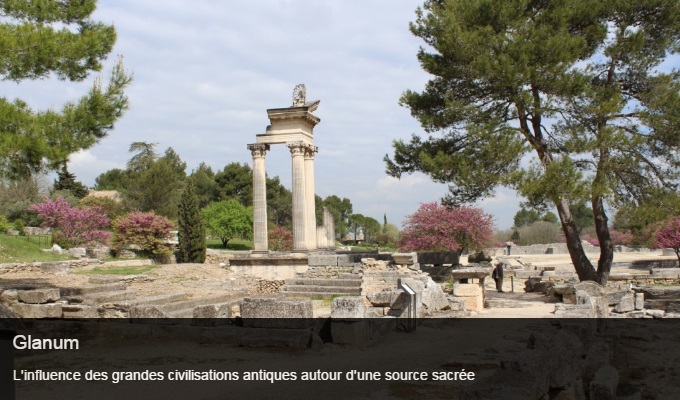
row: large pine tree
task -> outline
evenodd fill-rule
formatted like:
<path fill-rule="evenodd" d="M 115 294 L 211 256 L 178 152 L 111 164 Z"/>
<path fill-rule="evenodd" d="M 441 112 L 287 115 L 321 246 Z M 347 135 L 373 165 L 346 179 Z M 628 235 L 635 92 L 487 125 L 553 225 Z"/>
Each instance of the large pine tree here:
<path fill-rule="evenodd" d="M 181 197 L 178 209 L 179 243 L 178 262 L 183 263 L 204 263 L 206 254 L 206 244 L 205 227 L 203 223 L 198 205 L 198 200 L 194 190 L 193 183 L 189 181 Z"/>
<path fill-rule="evenodd" d="M 39 1 L 17 0 L 0 1 L 0 80 L 16 81 L 44 79 L 54 74 L 59 80 L 82 81 L 93 71 L 101 70 L 103 61 L 112 51 L 116 38 L 115 27 L 88 19 L 96 8 L 96 0 L 43 0 Z M 41 170 L 57 168 L 74 152 L 89 148 L 106 136 L 128 105 L 123 89 L 132 81 L 119 60 L 113 69 L 109 83 L 105 87 L 98 79 L 89 92 L 77 101 L 65 104 L 60 111 L 53 110 L 37 111 L 20 99 L 10 100 L 0 96 L 0 176 L 16 179 L 29 176 Z"/>

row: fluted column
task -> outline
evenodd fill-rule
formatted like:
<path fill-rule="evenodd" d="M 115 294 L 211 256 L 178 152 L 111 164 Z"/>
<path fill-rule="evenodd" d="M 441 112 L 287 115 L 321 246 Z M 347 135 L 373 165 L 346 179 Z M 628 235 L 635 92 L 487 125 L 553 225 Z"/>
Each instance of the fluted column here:
<path fill-rule="evenodd" d="M 269 150 L 269 145 L 265 144 L 251 144 L 247 146 L 251 152 L 253 159 L 253 229 L 254 251 L 259 252 L 268 252 L 267 214 L 266 183 L 265 153 Z"/>
<path fill-rule="evenodd" d="M 305 202 L 306 198 L 305 191 L 305 171 L 304 156 L 306 145 L 302 142 L 295 142 L 287 145 L 291 151 L 292 159 L 292 188 L 293 202 L 292 206 L 293 220 L 293 238 L 295 251 L 303 251 L 307 250 L 307 232 Z"/>
<path fill-rule="evenodd" d="M 315 202 L 314 163 L 314 156 L 318 151 L 318 147 L 313 145 L 308 145 L 305 150 L 304 160 L 305 168 L 305 202 L 306 236 L 307 240 L 306 248 L 309 250 L 313 250 L 317 249 L 317 239 Z"/>
<path fill-rule="evenodd" d="M 335 229 L 334 220 L 332 215 L 325 206 L 323 209 L 324 214 L 323 215 L 323 222 L 326 229 L 326 235 L 327 233 L 326 241 L 327 247 L 332 250 L 335 250 Z"/>

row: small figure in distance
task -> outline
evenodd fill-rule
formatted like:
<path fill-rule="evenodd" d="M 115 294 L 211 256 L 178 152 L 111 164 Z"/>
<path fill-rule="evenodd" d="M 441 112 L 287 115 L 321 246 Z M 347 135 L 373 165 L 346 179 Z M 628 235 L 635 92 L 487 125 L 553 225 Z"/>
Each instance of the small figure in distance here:
<path fill-rule="evenodd" d="M 503 264 L 502 262 L 498 262 L 495 267 L 492 274 L 492 277 L 496 283 L 496 288 L 498 292 L 503 292 L 502 288 L 503 286 Z"/>
<path fill-rule="evenodd" d="M 514 243 L 512 241 L 508 241 L 507 243 L 506 241 L 507 255 L 510 255 L 511 253 L 511 249 Z"/>

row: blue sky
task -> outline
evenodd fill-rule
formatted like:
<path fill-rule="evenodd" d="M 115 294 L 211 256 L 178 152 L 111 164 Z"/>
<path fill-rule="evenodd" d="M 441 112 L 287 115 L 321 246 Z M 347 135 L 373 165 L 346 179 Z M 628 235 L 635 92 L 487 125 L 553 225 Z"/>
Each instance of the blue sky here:
<path fill-rule="evenodd" d="M 421 42 L 410 34 L 407 24 L 415 19 L 415 9 L 423 2 L 410 0 L 332 1 L 317 0 L 197 1 L 100 0 L 93 19 L 116 25 L 118 41 L 101 75 L 106 78 L 117 55 L 123 55 L 126 68 L 134 73 L 134 81 L 128 92 L 130 108 L 109 136 L 89 150 L 71 156 L 70 168 L 84 184 L 93 185 L 95 177 L 112 168 L 123 168 L 129 158 L 128 147 L 134 141 L 156 142 L 159 153 L 171 146 L 188 165 L 187 174 L 202 161 L 219 171 L 229 162 L 252 163 L 246 144 L 255 142 L 255 135 L 263 133 L 268 123 L 266 109 L 290 106 L 293 87 L 301 82 L 307 86 L 307 98 L 322 100 L 316 114 L 322 121 L 315 129 L 315 142 L 319 149 L 316 159 L 316 192 L 323 197 L 334 194 L 351 199 L 354 211 L 380 220 L 386 213 L 389 221 L 398 225 L 423 202 L 436 201 L 446 193 L 446 185 L 432 183 L 425 175 L 406 176 L 399 180 L 387 177 L 382 159 L 391 149 L 392 139 L 409 139 L 411 133 L 421 133 L 419 125 L 397 101 L 405 89 L 421 90 L 429 78 L 417 63 L 416 54 Z M 77 99 L 87 91 L 97 75 L 81 83 L 62 82 L 55 79 L 19 83 L 3 82 L 1 88 L 5 97 L 20 97 L 36 108 L 60 108 L 65 101 Z M 511 190 L 499 189 L 495 196 L 477 204 L 495 216 L 498 228 L 509 228 L 520 201 Z M 266 158 L 269 176 L 280 176 L 284 184 L 290 188 L 291 156 L 284 146 L 275 146 Z"/>

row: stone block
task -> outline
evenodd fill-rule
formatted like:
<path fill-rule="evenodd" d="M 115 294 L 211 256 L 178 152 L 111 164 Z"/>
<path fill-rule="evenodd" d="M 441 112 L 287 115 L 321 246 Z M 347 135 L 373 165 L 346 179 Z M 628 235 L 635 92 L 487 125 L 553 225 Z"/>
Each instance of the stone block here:
<path fill-rule="evenodd" d="M 454 284 L 453 289 L 453 295 L 457 297 L 474 297 L 482 294 L 482 289 L 479 284 Z"/>
<path fill-rule="evenodd" d="M 336 255 L 320 254 L 310 254 L 308 257 L 308 266 L 338 266 L 338 259 Z"/>
<path fill-rule="evenodd" d="M 200 305 L 194 308 L 192 315 L 195 325 L 206 325 L 195 320 L 208 319 L 224 319 L 226 324 L 231 315 L 231 304 L 227 303 Z M 214 323 L 209 323 L 210 326 Z"/>
<path fill-rule="evenodd" d="M 423 264 L 427 264 L 431 265 L 438 264 L 447 264 L 456 265 L 460 264 L 459 260 L 460 258 L 458 252 L 418 252 L 417 257 L 418 263 Z"/>
<path fill-rule="evenodd" d="M 602 367 L 610 364 L 612 355 L 611 348 L 609 344 L 603 341 L 594 341 L 589 345 L 587 354 L 585 360 L 583 377 L 586 381 L 590 381 L 598 370 Z"/>
<path fill-rule="evenodd" d="M 594 308 L 588 304 L 574 304 L 576 305 L 569 304 L 557 303 L 555 306 L 555 310 L 554 312 L 555 316 L 562 318 L 593 318 L 596 316 Z"/>
<path fill-rule="evenodd" d="M 680 268 L 653 268 L 650 270 L 650 274 L 652 278 L 676 278 L 680 277 Z"/>
<path fill-rule="evenodd" d="M 31 304 L 42 304 L 57 301 L 60 297 L 60 290 L 57 288 L 43 288 L 45 289 L 24 290 L 18 291 L 18 298 L 20 302 Z"/>
<path fill-rule="evenodd" d="M 392 253 L 392 258 L 394 263 L 398 265 L 413 265 L 418 263 L 417 253 L 414 252 L 410 253 Z"/>
<path fill-rule="evenodd" d="M 6 304 L 9 305 L 17 302 L 18 300 L 18 291 L 13 289 L 8 289 L 1 292 L 0 297 L 0 303 Z"/>
<path fill-rule="evenodd" d="M 58 303 L 46 304 L 28 304 L 16 303 L 11 306 L 12 311 L 19 316 L 23 318 L 62 318 L 62 304 Z"/>
<path fill-rule="evenodd" d="M 337 266 L 342 267 L 349 267 L 354 265 L 354 262 L 349 259 L 351 258 L 347 255 L 338 255 L 336 256 L 337 260 Z"/>
<path fill-rule="evenodd" d="M 631 293 L 629 290 L 618 290 L 614 291 L 607 291 L 606 294 L 609 306 L 613 306 L 617 305 L 626 294 Z"/>
<path fill-rule="evenodd" d="M 428 277 L 426 282 L 425 287 L 422 292 L 421 303 L 429 312 L 445 309 L 449 307 L 448 301 L 445 294 L 440 285 L 432 280 L 432 278 Z"/>
<path fill-rule="evenodd" d="M 87 253 L 86 252 L 86 248 L 82 247 L 75 247 L 70 249 L 69 248 L 68 252 L 71 256 L 75 257 L 80 258 L 86 257 Z"/>
<path fill-rule="evenodd" d="M 616 400 L 617 396 L 617 389 L 619 381 L 619 373 L 615 368 L 609 365 L 607 365 L 600 368 L 596 373 L 590 384 L 589 396 L 590 400 Z"/>
<path fill-rule="evenodd" d="M 474 311 L 476 312 L 483 311 L 484 307 L 484 299 L 482 293 L 478 294 L 480 295 L 474 296 L 462 297 L 465 302 L 465 311 Z"/>
<path fill-rule="evenodd" d="M 381 291 L 379 292 L 375 292 L 367 294 L 366 296 L 368 300 L 373 306 L 378 307 L 385 307 L 389 306 L 393 301 L 394 291 Z"/>
<path fill-rule="evenodd" d="M 654 318 L 662 318 L 665 316 L 666 312 L 663 310 L 645 310 L 644 313 L 645 315 L 650 316 Z"/>
<path fill-rule="evenodd" d="M 621 313 L 633 311 L 635 308 L 635 297 L 633 293 L 629 292 L 622 297 L 619 302 L 614 308 L 614 312 Z"/>
<path fill-rule="evenodd" d="M 246 298 L 240 303 L 240 311 L 244 327 L 271 328 L 288 328 L 292 329 L 303 328 L 307 328 L 313 317 L 313 313 L 311 300 L 283 300 L 278 296 L 267 296 L 265 295 Z"/>
<path fill-rule="evenodd" d="M 355 319 L 364 318 L 366 310 L 366 305 L 362 296 L 345 296 L 334 298 L 331 307 L 331 319 Z"/>
<path fill-rule="evenodd" d="M 548 292 L 555 284 L 554 282 L 544 281 L 540 281 L 542 282 L 537 282 L 534 286 L 534 292 L 538 292 L 542 293 L 547 294 Z"/>
<path fill-rule="evenodd" d="M 451 297 L 448 298 L 449 306 L 450 310 L 455 311 L 464 311 L 465 309 L 465 299 L 463 298 Z"/>
<path fill-rule="evenodd" d="M 129 318 L 136 319 L 151 319 L 166 318 L 170 318 L 170 316 L 156 306 L 132 306 L 129 311 Z"/>
<path fill-rule="evenodd" d="M 576 301 L 576 294 L 564 294 L 563 297 L 563 302 L 566 304 L 577 304 Z"/>
<path fill-rule="evenodd" d="M 635 308 L 636 310 L 640 310 L 644 309 L 644 293 L 636 293 L 635 296 Z"/>

